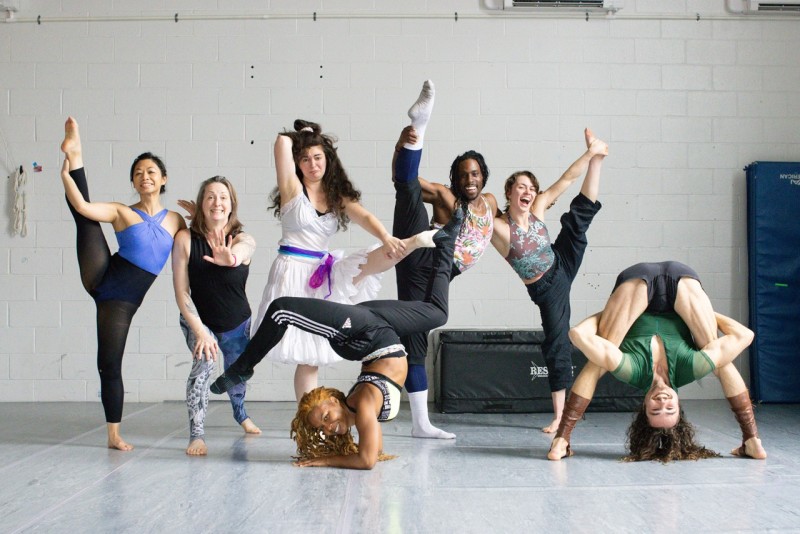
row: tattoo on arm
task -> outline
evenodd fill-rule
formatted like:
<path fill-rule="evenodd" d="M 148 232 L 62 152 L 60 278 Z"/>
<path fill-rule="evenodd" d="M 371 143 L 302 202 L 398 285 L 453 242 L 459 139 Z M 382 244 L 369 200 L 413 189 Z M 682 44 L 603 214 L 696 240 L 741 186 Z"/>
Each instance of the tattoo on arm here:
<path fill-rule="evenodd" d="M 192 300 L 189 296 L 186 296 L 184 302 L 186 309 L 187 313 L 196 318 L 200 321 L 199 313 L 198 313 L 194 304 Z"/>

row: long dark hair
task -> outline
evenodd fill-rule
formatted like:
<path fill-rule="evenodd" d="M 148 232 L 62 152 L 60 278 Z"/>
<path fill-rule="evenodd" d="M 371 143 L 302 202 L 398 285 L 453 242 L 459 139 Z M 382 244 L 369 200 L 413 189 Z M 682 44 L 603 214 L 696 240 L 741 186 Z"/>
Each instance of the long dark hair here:
<path fill-rule="evenodd" d="M 142 161 L 148 159 L 153 161 L 157 166 L 164 177 L 167 177 L 167 170 L 165 165 L 161 158 L 150 152 L 145 152 L 136 157 L 133 162 L 130 169 L 130 180 L 132 184 L 134 181 L 134 171 L 137 164 Z M 160 189 L 160 193 L 165 193 L 167 188 L 163 184 Z"/>
<path fill-rule="evenodd" d="M 621 460 L 626 461 L 651 461 L 655 460 L 665 463 L 675 460 L 696 460 L 720 456 L 720 454 L 695 442 L 695 431 L 693 426 L 685 417 L 684 412 L 681 408 L 679 422 L 673 428 L 655 428 L 649 425 L 644 405 L 635 413 L 633 421 L 628 429 L 626 444 L 629 454 Z"/>
<path fill-rule="evenodd" d="M 484 188 L 488 180 L 489 174 L 489 170 L 482 155 L 474 150 L 469 150 L 456 158 L 451 165 L 450 172 L 450 189 L 458 201 L 458 202 L 465 206 L 468 202 L 466 196 L 460 186 L 458 174 L 459 165 L 464 161 L 472 159 L 477 162 L 483 177 L 482 188 Z"/>
<path fill-rule="evenodd" d="M 191 232 L 197 235 L 205 237 L 208 232 L 204 214 L 202 208 L 203 201 L 207 187 L 214 183 L 221 183 L 228 189 L 231 203 L 231 211 L 229 215 L 227 226 L 227 234 L 234 237 L 242 231 L 243 225 L 238 219 L 237 215 L 238 211 L 238 198 L 234 187 L 226 177 L 218 175 L 205 180 L 201 183 L 196 200 L 196 208 L 190 226 Z"/>
<path fill-rule="evenodd" d="M 319 146 L 323 150 L 326 160 L 326 171 L 322 179 L 322 185 L 328 207 L 336 216 L 338 221 L 338 228 L 342 230 L 346 229 L 349 219 L 345 213 L 343 199 L 346 198 L 354 202 L 360 201 L 361 193 L 352 184 L 338 156 L 335 144 L 337 140 L 334 136 L 322 133 L 320 125 L 309 121 L 297 119 L 293 125 L 295 131 L 281 133 L 292 139 L 292 150 L 296 175 L 302 182 L 302 173 L 298 163 L 301 156 L 312 147 Z M 269 209 L 273 210 L 275 216 L 280 217 L 281 196 L 277 187 L 271 192 Z M 311 131 L 302 129 L 311 127 Z"/>

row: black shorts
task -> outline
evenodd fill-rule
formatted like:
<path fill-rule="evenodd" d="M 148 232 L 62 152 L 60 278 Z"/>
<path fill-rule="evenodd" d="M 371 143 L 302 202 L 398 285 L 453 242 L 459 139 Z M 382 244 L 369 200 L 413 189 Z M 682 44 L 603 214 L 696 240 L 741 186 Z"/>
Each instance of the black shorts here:
<path fill-rule="evenodd" d="M 627 268 L 618 275 L 614 288 L 629 280 L 636 279 L 644 280 L 647 284 L 648 302 L 647 312 L 656 313 L 674 312 L 674 305 L 677 293 L 677 286 L 680 279 L 684 277 L 688 277 L 699 281 L 699 276 L 692 268 L 679 262 L 671 261 L 656 263 L 640 263 Z"/>

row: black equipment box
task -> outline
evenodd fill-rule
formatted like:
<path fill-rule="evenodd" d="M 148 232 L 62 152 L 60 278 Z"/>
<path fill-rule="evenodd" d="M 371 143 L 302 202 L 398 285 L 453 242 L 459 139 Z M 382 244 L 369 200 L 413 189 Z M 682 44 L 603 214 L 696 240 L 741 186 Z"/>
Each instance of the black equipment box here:
<path fill-rule="evenodd" d="M 540 348 L 545 336 L 541 330 L 440 330 L 433 333 L 435 350 L 434 367 L 435 406 L 441 413 L 536 413 L 552 411 L 552 399 L 548 381 L 548 371 Z M 634 411 L 641 405 L 643 393 L 606 373 L 599 382 L 588 411 L 605 412 Z M 579 350 L 573 349 L 573 375 L 577 376 L 587 360 Z"/>

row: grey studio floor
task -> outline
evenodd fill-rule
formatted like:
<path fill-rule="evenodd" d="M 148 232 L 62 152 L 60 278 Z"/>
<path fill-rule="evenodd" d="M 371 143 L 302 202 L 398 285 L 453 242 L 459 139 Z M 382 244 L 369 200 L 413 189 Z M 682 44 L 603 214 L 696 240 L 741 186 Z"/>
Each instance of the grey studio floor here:
<path fill-rule="evenodd" d="M 294 403 L 248 403 L 249 414 L 264 432 L 258 437 L 244 437 L 225 402 L 212 402 L 206 426 L 209 455 L 201 458 L 186 457 L 187 427 L 185 408 L 181 403 L 126 404 L 122 435 L 137 448 L 131 453 L 106 449 L 101 405 L 93 403 L 0 403 L 0 532 L 189 532 L 358 532 L 371 533 L 420 532 L 800 532 L 800 405 L 759 405 L 756 412 L 760 433 L 769 456 L 766 461 L 739 459 L 726 454 L 739 441 L 739 430 L 724 400 L 684 401 L 703 444 L 724 453 L 723 458 L 670 464 L 621 462 L 628 413 L 591 413 L 577 425 L 572 442 L 576 455 L 560 463 L 545 460 L 550 438 L 537 429 L 548 421 L 546 414 L 438 414 L 431 405 L 433 422 L 459 435 L 455 441 L 412 439 L 407 404 L 396 420 L 383 425 L 385 451 L 400 456 L 366 471 L 294 467 L 289 461 L 295 447 L 287 435 Z"/>

